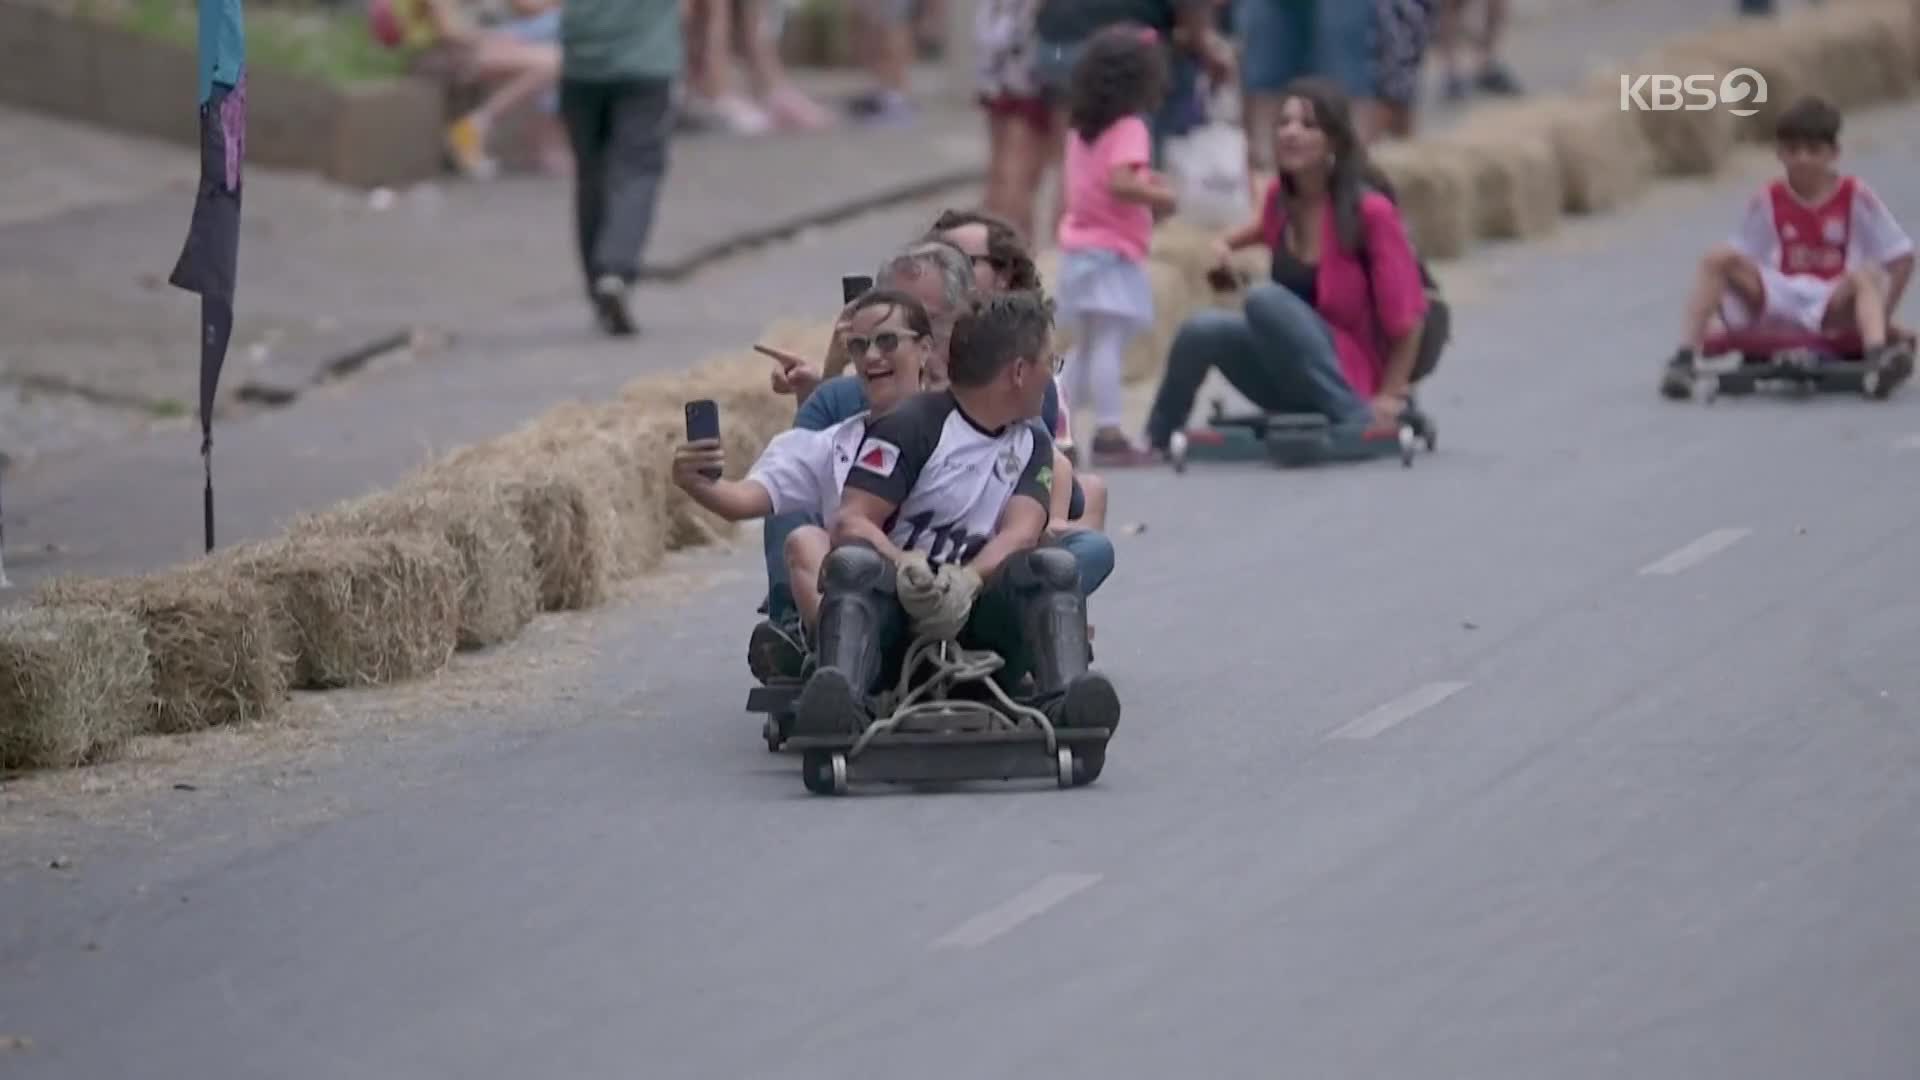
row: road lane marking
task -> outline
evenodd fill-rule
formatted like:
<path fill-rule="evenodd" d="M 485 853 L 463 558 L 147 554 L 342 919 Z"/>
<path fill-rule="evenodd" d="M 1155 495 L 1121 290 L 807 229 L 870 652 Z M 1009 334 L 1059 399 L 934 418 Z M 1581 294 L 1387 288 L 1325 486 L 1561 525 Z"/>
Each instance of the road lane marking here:
<path fill-rule="evenodd" d="M 1356 740 L 1371 739 L 1393 728 L 1455 695 L 1469 686 L 1468 682 L 1433 682 L 1420 687 L 1361 716 L 1329 734 L 1327 739 Z"/>
<path fill-rule="evenodd" d="M 1051 874 L 1003 903 L 964 922 L 933 943 L 933 948 L 977 948 L 1003 935 L 1102 880 L 1102 874 Z"/>
<path fill-rule="evenodd" d="M 1639 570 L 1639 575 L 1674 575 L 1698 565 L 1732 546 L 1751 533 L 1749 528 L 1725 528 L 1712 531 Z"/>

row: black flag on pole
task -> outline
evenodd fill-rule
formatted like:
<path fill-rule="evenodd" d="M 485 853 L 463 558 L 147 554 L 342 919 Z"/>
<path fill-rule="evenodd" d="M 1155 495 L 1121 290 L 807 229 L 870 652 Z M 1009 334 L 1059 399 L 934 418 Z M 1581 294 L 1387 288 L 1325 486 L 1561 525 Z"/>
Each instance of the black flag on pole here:
<path fill-rule="evenodd" d="M 205 548 L 210 553 L 215 544 L 211 454 L 211 419 L 221 373 L 232 333 L 246 120 L 246 86 L 240 0 L 199 0 L 200 91 L 199 115 L 201 167 L 196 200 L 186 244 L 169 280 L 172 285 L 201 296 L 199 407 L 202 437 Z"/>

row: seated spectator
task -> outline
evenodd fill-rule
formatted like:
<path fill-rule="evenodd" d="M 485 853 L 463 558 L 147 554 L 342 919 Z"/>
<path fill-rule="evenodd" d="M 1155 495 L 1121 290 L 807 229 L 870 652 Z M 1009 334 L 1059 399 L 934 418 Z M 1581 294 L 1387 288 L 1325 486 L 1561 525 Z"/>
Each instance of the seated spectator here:
<path fill-rule="evenodd" d="M 548 168 L 557 168 L 564 137 L 552 99 L 560 76 L 561 56 L 558 40 L 559 0 L 506 0 L 513 14 L 509 18 L 490 17 L 469 0 L 391 0 L 390 10 L 400 28 L 400 46 L 416 53 L 421 65 L 463 83 L 479 83 L 489 87 L 481 103 L 452 123 L 445 134 L 446 148 L 455 167 L 471 178 L 491 177 L 498 167 L 487 146 L 495 123 L 510 110 L 544 95 L 541 147 Z"/>
<path fill-rule="evenodd" d="M 1234 250 L 1263 243 L 1271 253 L 1271 282 L 1250 289 L 1242 314 L 1212 309 L 1189 318 L 1177 334 L 1148 420 L 1148 444 L 1162 454 L 1187 420 L 1203 380 L 1215 368 L 1258 407 L 1273 413 L 1320 414 L 1332 424 L 1336 456 L 1362 457 L 1397 451 L 1397 424 L 1406 407 L 1427 301 L 1415 256 L 1385 180 L 1372 169 L 1352 123 L 1349 103 L 1335 85 L 1309 78 L 1287 88 L 1275 141 L 1276 179 L 1269 188 L 1262 216 L 1217 242 L 1223 267 Z"/>

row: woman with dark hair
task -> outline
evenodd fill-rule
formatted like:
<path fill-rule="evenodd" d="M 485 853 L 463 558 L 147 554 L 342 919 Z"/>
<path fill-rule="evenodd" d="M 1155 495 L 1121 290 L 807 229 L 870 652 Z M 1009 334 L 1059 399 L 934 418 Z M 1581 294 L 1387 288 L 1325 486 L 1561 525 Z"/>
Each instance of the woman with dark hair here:
<path fill-rule="evenodd" d="M 1208 310 L 1188 320 L 1178 332 L 1148 422 L 1148 443 L 1162 453 L 1186 420 L 1208 371 L 1217 368 L 1243 395 L 1268 412 L 1320 414 L 1331 422 L 1337 456 L 1366 456 L 1397 451 L 1397 426 L 1406 406 L 1428 301 L 1416 259 L 1386 180 L 1371 166 L 1353 125 L 1348 100 L 1333 84 L 1316 78 L 1292 83 L 1283 95 L 1274 142 L 1278 176 L 1268 189 L 1261 217 L 1216 242 L 1223 268 L 1234 250 L 1263 243 L 1272 253 L 1271 280 L 1250 289 L 1242 314 Z"/>

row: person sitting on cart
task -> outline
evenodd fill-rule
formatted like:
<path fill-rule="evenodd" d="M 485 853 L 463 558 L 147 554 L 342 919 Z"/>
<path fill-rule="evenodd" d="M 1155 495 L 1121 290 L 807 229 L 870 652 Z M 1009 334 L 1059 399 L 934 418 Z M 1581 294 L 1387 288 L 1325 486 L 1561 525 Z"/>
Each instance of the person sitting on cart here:
<path fill-rule="evenodd" d="M 1785 173 L 1749 199 L 1744 215 L 1729 243 L 1710 250 L 1699 262 L 1686 314 L 1685 337 L 1661 376 L 1661 393 L 1676 400 L 1690 396 L 1696 361 L 1703 351 L 1716 314 L 1729 331 L 1783 332 L 1793 334 L 1859 335 L 1865 363 L 1890 387 L 1910 376 L 1914 360 L 1909 350 L 1888 347 L 1891 320 L 1914 268 L 1913 243 L 1882 200 L 1860 179 L 1837 170 L 1842 117 L 1834 105 L 1811 95 L 1791 103 L 1776 119 L 1774 144 Z"/>
<path fill-rule="evenodd" d="M 926 387 L 937 390 L 946 387 L 947 342 L 954 321 L 976 297 L 986 294 L 975 275 L 975 264 L 963 246 L 927 237 L 886 260 L 875 276 L 875 288 L 906 292 L 924 304 L 935 329 L 926 368 Z M 763 537 L 769 578 L 767 619 L 756 626 L 750 638 L 749 657 L 763 653 L 779 654 L 783 668 L 802 652 L 803 623 L 795 600 L 798 590 L 787 573 L 786 541 L 799 528 L 824 525 L 824 518 L 808 513 L 780 514 L 768 520 Z M 762 349 L 779 359 L 782 370 L 775 372 L 775 389 L 801 398 L 794 426 L 822 430 L 868 409 L 861 383 L 855 374 L 840 374 L 834 364 L 845 364 L 844 331 L 837 330 L 825 365 L 835 374 L 822 382 L 819 369 L 804 358 L 771 349 Z M 1083 592 L 1091 596 L 1112 572 L 1116 560 L 1112 543 L 1102 530 L 1106 503 L 1104 487 L 1083 487 L 1070 462 L 1058 456 L 1053 464 L 1066 498 L 1066 514 L 1055 514 L 1049 528 L 1051 538 L 1070 551 L 1081 568 Z M 1041 418 L 1049 431 L 1058 430 L 1058 387 L 1050 383 Z M 1038 288 L 1037 272 L 1019 284 Z"/>
<path fill-rule="evenodd" d="M 849 305 L 845 342 L 861 391 L 862 408 L 842 420 L 817 427 L 797 426 L 771 440 L 742 480 L 716 479 L 725 469 L 725 453 L 720 439 L 684 443 L 675 449 L 671 480 L 702 507 L 729 521 L 787 517 L 800 523 L 782 535 L 779 552 L 792 603 L 807 626 L 817 621 L 818 596 L 815 583 L 828 543 L 819 524 L 840 502 L 840 488 L 871 417 L 882 415 L 922 388 L 931 353 L 933 326 L 924 306 L 912 296 L 899 291 L 871 290 Z M 749 637 L 748 666 L 757 680 L 799 676 L 806 655 L 796 633 L 763 621 Z"/>
<path fill-rule="evenodd" d="M 1214 368 L 1257 407 L 1271 413 L 1320 415 L 1328 420 L 1337 457 L 1365 457 L 1398 451 L 1398 425 L 1407 407 L 1428 301 L 1415 255 L 1386 181 L 1371 167 L 1353 124 L 1349 102 L 1339 89 L 1322 79 L 1295 80 L 1283 95 L 1274 151 L 1278 175 L 1266 192 L 1261 216 L 1215 243 L 1220 272 L 1231 272 L 1230 257 L 1237 250 L 1263 243 L 1271 252 L 1271 281 L 1249 289 L 1242 313 L 1208 309 L 1188 319 L 1177 332 L 1148 420 L 1147 444 L 1164 456 L 1175 433 L 1185 427 L 1202 383 Z"/>
<path fill-rule="evenodd" d="M 1058 726 L 1114 729 L 1121 709 L 1111 681 L 1090 669 L 1085 600 L 1074 558 L 1058 546 L 1041 546 L 1052 499 L 1053 445 L 1036 418 L 1056 365 L 1051 305 L 1038 290 L 983 297 L 956 323 L 951 340 L 947 390 L 923 392 L 870 424 L 848 476 L 833 527 L 834 546 L 821 571 L 822 597 L 815 666 L 796 703 L 795 735 L 855 735 L 873 721 L 872 698 L 914 637 L 958 641 L 963 647 L 992 650 L 1006 662 L 994 678 L 1014 688 L 1030 670 L 1035 692 L 1029 700 Z"/>

